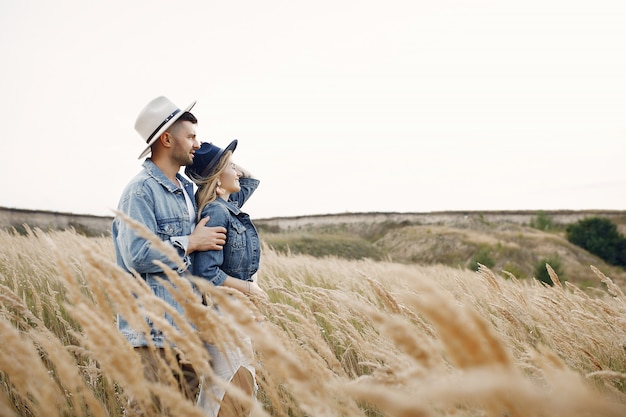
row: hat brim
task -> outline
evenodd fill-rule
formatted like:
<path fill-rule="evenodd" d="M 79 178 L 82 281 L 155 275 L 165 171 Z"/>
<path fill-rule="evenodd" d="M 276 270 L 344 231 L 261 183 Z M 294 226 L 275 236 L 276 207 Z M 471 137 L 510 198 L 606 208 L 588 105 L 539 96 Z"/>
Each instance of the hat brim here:
<path fill-rule="evenodd" d="M 236 140 L 235 138 L 225 149 L 224 147 L 224 152 L 229 151 L 235 152 L 233 151 L 236 149 L 238 142 L 237 138 Z"/>
<path fill-rule="evenodd" d="M 184 113 L 189 111 L 193 108 L 197 101 L 195 99 L 188 107 L 178 113 L 158 130 L 147 145 L 147 146 L 139 156 L 138 159 L 141 159 L 147 156 L 151 152 L 151 147 L 167 129 L 173 125 Z"/>

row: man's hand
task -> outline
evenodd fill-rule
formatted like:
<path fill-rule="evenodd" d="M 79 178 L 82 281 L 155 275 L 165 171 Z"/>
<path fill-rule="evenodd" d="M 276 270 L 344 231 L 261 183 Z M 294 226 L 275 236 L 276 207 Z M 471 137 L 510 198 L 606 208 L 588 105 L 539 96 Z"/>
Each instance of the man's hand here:
<path fill-rule="evenodd" d="M 222 250 L 226 240 L 226 229 L 220 226 L 212 227 L 205 227 L 210 217 L 205 217 L 199 221 L 189 238 L 188 255 L 195 251 L 218 250 Z"/>

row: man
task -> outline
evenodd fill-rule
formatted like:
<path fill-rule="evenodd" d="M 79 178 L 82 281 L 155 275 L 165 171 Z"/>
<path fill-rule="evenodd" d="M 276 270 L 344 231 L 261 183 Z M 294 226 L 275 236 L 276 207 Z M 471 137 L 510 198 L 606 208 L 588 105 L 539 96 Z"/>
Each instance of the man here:
<path fill-rule="evenodd" d="M 189 255 L 194 251 L 221 250 L 226 238 L 226 230 L 222 227 L 204 227 L 209 218 L 202 219 L 195 228 L 196 208 L 192 183 L 179 174 L 180 167 L 192 164 L 195 151 L 201 147 L 195 131 L 197 120 L 190 111 L 195 101 L 183 111 L 162 95 L 149 102 L 137 117 L 135 128 L 147 144 L 139 159 L 151 154 L 143 163 L 143 170 L 131 180 L 124 190 L 119 202 L 118 211 L 145 226 L 163 241 L 169 242 L 178 253 L 184 265 L 178 264 L 153 247 L 149 241 L 142 237 L 126 222 L 117 215 L 113 222 L 112 232 L 117 264 L 127 271 L 138 273 L 159 297 L 182 313 L 182 308 L 158 278 L 164 276 L 163 269 L 153 261 L 159 261 L 181 274 L 186 273 L 191 263 Z M 130 327 L 127 321 L 118 315 L 118 328 L 143 357 L 147 377 L 155 359 L 150 356 L 147 347 L 151 343 L 162 354 L 165 341 L 162 333 L 153 327 L 148 341 L 145 334 Z M 197 378 L 192 371 L 186 376 L 189 387 L 183 390 L 189 395 L 194 395 L 197 385 Z"/>

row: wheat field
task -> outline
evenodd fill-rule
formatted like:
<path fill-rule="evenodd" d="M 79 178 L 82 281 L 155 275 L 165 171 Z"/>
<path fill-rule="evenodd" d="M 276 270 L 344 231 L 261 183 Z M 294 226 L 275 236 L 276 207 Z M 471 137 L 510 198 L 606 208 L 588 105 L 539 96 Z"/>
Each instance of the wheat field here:
<path fill-rule="evenodd" d="M 208 342 L 222 349 L 237 344 L 242 331 L 253 340 L 259 388 L 251 416 L 626 416 L 626 298 L 620 288 L 595 268 L 599 289 L 590 294 L 552 276 L 556 285 L 549 287 L 532 280 L 508 279 L 483 267 L 477 272 L 441 266 L 404 265 L 366 260 L 354 261 L 278 253 L 265 246 L 258 283 L 269 293 L 269 300 L 251 300 L 195 280 L 197 286 L 221 307 L 221 313 L 201 303 L 188 281 L 169 273 L 170 282 L 186 310 L 184 318 L 154 297 L 149 289 L 116 267 L 110 238 L 87 238 L 72 231 L 46 232 L 29 229 L 26 235 L 0 230 L 0 417 L 35 416 L 122 416 L 130 397 L 145 416 L 159 415 L 152 405 L 154 396 L 175 416 L 201 416 L 201 412 L 177 392 L 175 380 L 167 370 L 177 352 L 202 373 L 211 377 L 210 359 L 203 345 Z M 139 310 L 153 319 L 176 345 L 161 361 L 165 380 L 160 384 L 144 379 L 140 359 L 114 326 L 116 311 L 129 318 L 140 317 Z M 160 319 L 166 311 L 176 319 L 177 330 Z M 133 326 L 146 326 L 142 319 L 134 319 Z"/>

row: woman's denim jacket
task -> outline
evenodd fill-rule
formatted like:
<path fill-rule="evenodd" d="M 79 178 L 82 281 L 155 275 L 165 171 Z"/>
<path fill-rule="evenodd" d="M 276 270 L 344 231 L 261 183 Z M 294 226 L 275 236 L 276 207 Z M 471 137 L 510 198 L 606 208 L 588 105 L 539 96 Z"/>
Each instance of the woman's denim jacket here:
<path fill-rule="evenodd" d="M 171 182 L 163 172 L 148 158 L 143 163 L 143 170 L 132 179 L 123 192 L 117 209 L 145 226 L 164 241 L 170 242 L 177 250 L 185 265 L 184 269 L 178 266 L 166 256 L 152 247 L 151 243 L 138 235 L 127 223 L 117 216 L 112 222 L 112 234 L 117 264 L 129 273 L 134 271 L 140 274 L 156 295 L 170 304 L 179 312 L 183 312 L 182 308 L 162 284 L 155 277 L 164 277 L 162 268 L 153 263 L 156 259 L 182 275 L 190 265 L 190 258 L 186 253 L 193 226 L 185 197 L 183 192 L 187 192 L 195 206 L 192 183 L 177 173 L 177 177 L 185 189 Z M 148 343 L 143 333 L 130 328 L 126 321 L 118 315 L 118 328 L 134 346 L 146 346 Z M 152 328 L 151 335 L 155 347 L 163 347 L 164 337 L 159 330 Z M 168 321 L 173 324 L 171 317 L 167 317 Z"/>
<path fill-rule="evenodd" d="M 248 214 L 244 213 L 240 209 L 259 185 L 259 180 L 243 177 L 239 179 L 241 191 L 231 194 L 228 201 L 218 198 L 203 208 L 201 218 L 211 216 L 206 226 L 224 226 L 227 230 L 227 239 L 222 251 L 213 251 L 197 252 L 193 254 L 192 270 L 194 275 L 208 279 L 215 285 L 222 285 L 227 276 L 249 281 L 259 268 L 261 248 L 258 233 Z"/>

